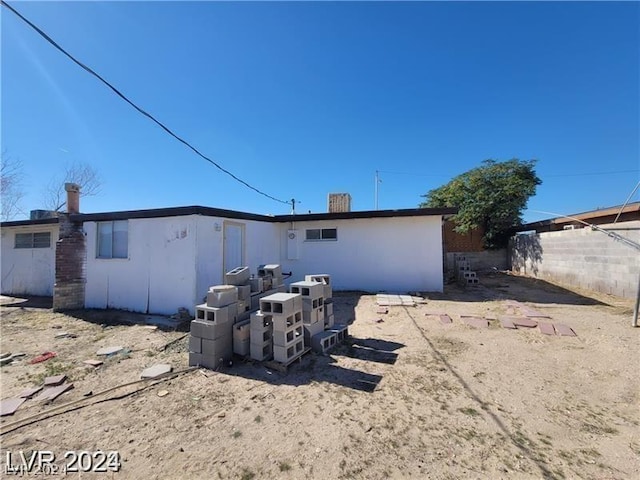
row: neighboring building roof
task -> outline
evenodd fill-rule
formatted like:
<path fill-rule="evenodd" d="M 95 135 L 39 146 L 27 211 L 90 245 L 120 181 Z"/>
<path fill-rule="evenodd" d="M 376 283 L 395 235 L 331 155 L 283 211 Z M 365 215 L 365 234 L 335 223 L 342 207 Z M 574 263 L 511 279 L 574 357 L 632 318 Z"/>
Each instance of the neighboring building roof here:
<path fill-rule="evenodd" d="M 622 204 L 617 206 L 609 207 L 580 213 L 572 214 L 568 216 L 562 216 L 530 223 L 523 225 L 516 230 L 521 231 L 526 231 L 530 230 L 545 231 L 561 230 L 568 225 L 584 225 L 581 221 L 590 224 L 604 224 L 613 222 L 622 208 Z M 622 211 L 618 220 L 619 221 L 640 220 L 640 202 L 634 202 L 626 205 Z"/>
<path fill-rule="evenodd" d="M 457 213 L 457 208 L 427 208 L 388 210 L 359 211 L 328 213 L 321 213 L 269 216 L 215 208 L 198 206 L 189 206 L 185 207 L 176 207 L 141 210 L 80 214 L 71 215 L 71 221 L 102 221 L 147 218 L 155 218 L 194 215 L 198 215 L 246 220 L 252 220 L 276 223 L 294 221 L 332 220 L 345 219 L 395 217 L 424 216 L 436 215 L 449 216 Z M 1 227 L 53 224 L 58 223 L 58 218 L 49 218 L 50 219 L 12 221 L 0 223 Z"/>

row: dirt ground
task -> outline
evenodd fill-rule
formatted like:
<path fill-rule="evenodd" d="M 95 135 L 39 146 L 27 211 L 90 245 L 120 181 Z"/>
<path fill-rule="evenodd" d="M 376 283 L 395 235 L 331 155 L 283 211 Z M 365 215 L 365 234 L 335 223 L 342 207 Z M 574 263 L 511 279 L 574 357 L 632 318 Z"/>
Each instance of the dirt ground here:
<path fill-rule="evenodd" d="M 1 368 L 2 399 L 39 384 L 46 375 L 66 373 L 76 387 L 46 406 L 28 400 L 14 415 L 1 418 L 1 467 L 6 475 L 6 451 L 15 459 L 19 452 L 52 451 L 61 465 L 65 451 L 118 451 L 122 461 L 118 472 L 69 474 L 64 478 L 164 479 L 170 478 L 201 479 L 346 478 L 369 479 L 398 478 L 460 479 L 555 478 L 622 479 L 640 478 L 640 378 L 638 371 L 640 329 L 631 328 L 632 302 L 612 297 L 570 291 L 545 282 L 502 274 L 481 276 L 482 287 L 466 290 L 450 284 L 443 294 L 425 294 L 423 302 L 414 307 L 390 306 L 388 314 L 376 314 L 375 295 L 352 293 L 335 294 L 336 320 L 351 323 L 349 341 L 325 356 L 309 353 L 284 374 L 261 365 L 239 361 L 223 371 L 191 370 L 160 382 L 137 383 L 101 394 L 106 389 L 138 380 L 144 368 L 157 363 L 170 363 L 176 372 L 187 368 L 186 338 L 161 348 L 185 333 L 152 330 L 141 325 L 123 325 L 120 321 L 136 317 L 122 312 L 79 312 L 75 316 L 54 313 L 42 303 L 5 298 L 1 318 L 1 352 L 25 352 L 26 358 Z M 544 336 L 538 329 L 506 330 L 493 321 L 488 329 L 476 329 L 461 322 L 460 315 L 505 315 L 508 299 L 520 301 L 575 329 L 577 337 Z M 82 360 L 95 359 L 98 348 L 119 344 L 129 349 L 96 368 L 84 366 Z M 58 357 L 36 365 L 28 364 L 31 357 L 48 350 L 56 351 Z M 429 313 L 449 313 L 454 323 L 445 325 Z M 77 338 L 53 338 L 61 331 L 77 334 Z M 60 474 L 40 478 L 63 478 Z"/>

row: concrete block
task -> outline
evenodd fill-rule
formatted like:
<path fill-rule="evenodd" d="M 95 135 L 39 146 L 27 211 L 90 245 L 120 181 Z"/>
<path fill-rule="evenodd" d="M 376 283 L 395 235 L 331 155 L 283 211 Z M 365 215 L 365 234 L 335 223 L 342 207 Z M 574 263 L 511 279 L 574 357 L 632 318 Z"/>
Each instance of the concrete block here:
<path fill-rule="evenodd" d="M 273 325 L 274 331 L 285 331 L 298 325 L 302 324 L 302 313 L 303 312 L 299 311 L 288 317 L 277 315 L 273 315 Z"/>
<path fill-rule="evenodd" d="M 251 343 L 261 344 L 269 342 L 272 343 L 273 334 L 273 330 L 269 329 L 261 330 L 250 329 L 250 339 Z"/>
<path fill-rule="evenodd" d="M 232 351 L 232 344 L 233 346 L 232 336 L 225 336 L 214 340 L 202 339 L 202 354 L 212 356 L 220 356 L 227 352 Z"/>
<path fill-rule="evenodd" d="M 334 314 L 334 306 L 333 302 L 329 301 L 328 302 L 325 298 L 324 307 L 325 319 L 329 316 Z"/>
<path fill-rule="evenodd" d="M 295 298 L 300 295 L 288 293 L 275 293 L 275 294 L 264 297 L 260 300 L 260 310 L 266 314 L 275 314 L 285 316 L 289 316 L 294 314 L 296 310 L 295 307 Z"/>
<path fill-rule="evenodd" d="M 326 274 L 315 274 L 311 275 L 305 275 L 305 281 L 315 282 L 322 283 L 324 292 L 323 295 L 326 302 L 326 299 L 332 298 L 332 290 L 331 279 L 330 275 Z"/>
<path fill-rule="evenodd" d="M 275 361 L 283 363 L 287 363 L 299 356 L 303 354 L 304 348 L 304 338 L 299 338 L 290 345 L 288 346 L 280 346 L 274 345 L 273 350 L 273 355 Z"/>
<path fill-rule="evenodd" d="M 204 320 L 192 320 L 190 331 L 192 337 L 195 337 L 203 339 L 214 340 L 219 338 L 232 336 L 232 331 L 233 323 L 229 322 L 221 323 L 211 322 Z"/>
<path fill-rule="evenodd" d="M 239 340 L 249 340 L 250 336 L 250 320 L 239 323 L 233 324 L 233 336 L 234 340 L 238 339 Z"/>
<path fill-rule="evenodd" d="M 238 315 L 245 313 L 249 311 L 250 311 L 250 299 L 248 300 L 238 300 L 237 304 L 237 311 Z M 237 322 L 237 317 L 236 320 Z"/>
<path fill-rule="evenodd" d="M 318 353 L 325 354 L 338 343 L 337 340 L 337 336 L 336 332 L 328 331 L 323 331 L 311 337 L 311 344 L 312 350 Z"/>
<path fill-rule="evenodd" d="M 250 355 L 252 359 L 259 361 L 264 361 L 270 359 L 273 355 L 273 344 L 270 342 L 258 343 L 250 342 Z"/>
<path fill-rule="evenodd" d="M 303 310 L 302 315 L 304 325 L 305 324 L 309 324 L 319 322 L 320 320 L 324 321 L 324 316 L 320 317 L 319 313 L 319 309 L 313 309 L 311 310 Z"/>
<path fill-rule="evenodd" d="M 244 356 L 248 356 L 250 353 L 250 339 L 242 340 L 236 339 L 234 336 L 233 345 L 233 353 L 239 355 Z"/>
<path fill-rule="evenodd" d="M 300 294 L 304 297 L 306 297 L 314 299 L 322 297 L 324 293 L 324 289 L 323 284 L 318 282 L 304 281 L 296 282 L 290 284 L 289 289 L 291 293 L 295 293 Z"/>
<path fill-rule="evenodd" d="M 325 325 L 325 329 L 331 329 L 334 325 L 335 322 L 334 319 L 335 318 L 333 314 L 332 314 L 328 316 L 325 316 L 324 325 Z"/>
<path fill-rule="evenodd" d="M 304 339 L 303 325 L 301 323 L 297 326 L 284 331 L 274 330 L 273 333 L 273 342 L 274 346 L 286 347 L 290 346 L 294 343 L 300 339 Z"/>
<path fill-rule="evenodd" d="M 201 337 L 196 337 L 192 335 L 190 335 L 189 340 L 189 352 L 194 353 L 202 353 L 202 350 Z"/>
<path fill-rule="evenodd" d="M 258 311 L 251 313 L 250 318 L 250 329 L 258 331 L 272 330 L 273 320 L 273 315 L 265 315 L 262 311 Z"/>
<path fill-rule="evenodd" d="M 283 284 L 283 278 L 281 266 L 278 264 L 269 264 L 265 265 L 261 265 L 257 268 L 258 277 L 272 277 L 272 286 L 278 286 Z"/>
<path fill-rule="evenodd" d="M 230 271 L 225 274 L 225 284 L 230 285 L 239 286 L 248 284 L 250 276 L 250 272 L 249 267 L 238 267 Z"/>
<path fill-rule="evenodd" d="M 251 293 L 251 286 L 249 285 L 239 285 L 241 286 L 237 286 L 238 290 L 238 301 L 250 301 Z"/>
<path fill-rule="evenodd" d="M 348 335 L 348 325 L 344 324 L 334 324 L 334 325 L 331 329 L 327 330 L 336 333 L 336 338 L 338 343 L 340 343 L 347 339 Z"/>
<path fill-rule="evenodd" d="M 195 308 L 196 320 L 204 320 L 217 323 L 225 323 L 229 322 L 233 323 L 236 321 L 237 313 L 237 302 L 223 307 L 211 307 L 206 304 L 197 305 Z"/>
<path fill-rule="evenodd" d="M 206 304 L 210 307 L 224 307 L 232 304 L 238 302 L 238 289 L 236 286 L 228 285 L 219 285 L 210 287 L 207 296 Z"/>
<path fill-rule="evenodd" d="M 324 331 L 324 321 L 320 322 L 316 322 L 309 324 L 303 324 L 304 335 L 305 341 L 305 345 L 311 346 L 311 338 L 315 335 Z"/>
<path fill-rule="evenodd" d="M 461 271 L 460 273 L 461 277 L 466 278 L 476 278 L 476 272 L 472 271 Z"/>
<path fill-rule="evenodd" d="M 262 293 L 264 290 L 264 285 L 263 278 L 261 277 L 251 277 L 249 280 L 250 289 L 251 293 Z"/>
<path fill-rule="evenodd" d="M 250 310 L 248 310 L 246 311 L 238 314 L 236 321 L 236 323 L 242 323 L 242 322 L 250 319 L 250 314 L 251 314 Z"/>
<path fill-rule="evenodd" d="M 206 368 L 215 370 L 222 366 L 227 365 L 231 362 L 232 358 L 232 351 L 230 350 L 227 352 L 222 352 L 218 355 L 214 356 L 207 355 L 194 353 L 189 353 L 189 366 L 198 366 Z"/>
<path fill-rule="evenodd" d="M 304 311 L 308 311 L 312 309 L 315 309 L 323 307 L 324 303 L 324 299 L 323 297 L 315 298 L 306 297 L 302 297 L 302 310 Z"/>

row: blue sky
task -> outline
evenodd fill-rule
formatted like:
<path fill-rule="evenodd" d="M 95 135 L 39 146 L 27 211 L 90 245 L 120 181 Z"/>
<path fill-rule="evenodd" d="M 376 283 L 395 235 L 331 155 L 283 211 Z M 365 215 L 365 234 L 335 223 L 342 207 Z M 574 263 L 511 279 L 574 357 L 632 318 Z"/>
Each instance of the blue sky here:
<path fill-rule="evenodd" d="M 536 211 L 572 213 L 623 203 L 640 178 L 640 4 L 636 2 L 476 2 L 336 3 L 314 2 L 9 2 L 81 61 L 97 71 L 131 99 L 235 175 L 275 197 L 300 201 L 297 212 L 325 212 L 328 192 L 350 192 L 353 210 L 374 209 L 374 171 L 380 170 L 379 209 L 414 208 L 421 202 L 421 195 L 488 159 L 538 159 L 537 172 L 543 181 L 524 216 L 527 222 L 551 216 Z M 190 205 L 202 205 L 259 213 L 289 213 L 290 207 L 264 198 L 229 178 L 184 147 L 61 54 L 6 9 L 1 8 L 1 132 L 2 148 L 24 164 L 24 211 L 42 207 L 42 190 L 64 166 L 75 161 L 91 163 L 100 173 L 104 183 L 100 196 L 82 198 L 81 211 L 92 212 Z"/>

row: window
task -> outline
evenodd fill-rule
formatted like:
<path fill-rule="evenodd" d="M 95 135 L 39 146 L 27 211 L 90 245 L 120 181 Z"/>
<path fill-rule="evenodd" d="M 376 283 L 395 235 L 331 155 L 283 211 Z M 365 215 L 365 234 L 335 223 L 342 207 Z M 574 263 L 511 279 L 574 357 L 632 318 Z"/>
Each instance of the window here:
<path fill-rule="evenodd" d="M 35 232 L 33 233 L 16 233 L 15 238 L 15 248 L 49 248 L 51 245 L 51 232 Z"/>
<path fill-rule="evenodd" d="M 332 240 L 337 240 L 337 228 L 330 228 L 328 229 L 306 229 L 306 240 L 309 241 Z"/>
<path fill-rule="evenodd" d="M 98 241 L 97 258 L 128 258 L 128 222 L 124 219 L 123 221 L 101 222 L 98 223 Z"/>

